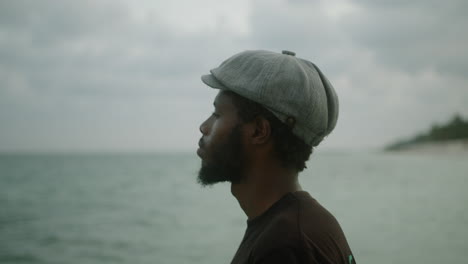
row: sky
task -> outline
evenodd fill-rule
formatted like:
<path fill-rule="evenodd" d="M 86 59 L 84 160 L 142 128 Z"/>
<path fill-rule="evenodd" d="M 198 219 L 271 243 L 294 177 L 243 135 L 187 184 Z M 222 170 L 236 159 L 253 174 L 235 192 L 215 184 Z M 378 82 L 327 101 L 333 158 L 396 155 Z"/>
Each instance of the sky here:
<path fill-rule="evenodd" d="M 409 137 L 430 128 L 432 124 L 447 122 L 456 112 L 468 119 L 468 15 L 468 1 L 460 0 L 437 1 L 433 0 L 393 1 L 369 0 L 291 0 L 237 1 L 215 0 L 130 1 L 114 0 L 40 0 L 0 1 L 0 151 L 195 151 L 200 134 L 198 125 L 213 112 L 212 103 L 217 91 L 206 86 L 200 81 L 200 77 L 232 55 L 241 51 L 259 49 L 275 51 L 289 50 L 319 66 L 334 86 L 340 100 L 340 112 L 336 129 L 317 147 L 324 149 L 378 149 L 396 140 Z"/>

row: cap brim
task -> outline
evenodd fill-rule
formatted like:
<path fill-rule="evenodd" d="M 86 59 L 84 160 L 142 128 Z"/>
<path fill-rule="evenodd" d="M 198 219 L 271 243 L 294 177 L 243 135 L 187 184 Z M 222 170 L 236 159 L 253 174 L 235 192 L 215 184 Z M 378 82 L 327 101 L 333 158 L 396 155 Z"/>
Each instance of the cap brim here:
<path fill-rule="evenodd" d="M 201 80 L 207 85 L 211 87 L 217 89 L 221 89 L 225 90 L 229 89 L 225 86 L 215 78 L 212 74 L 207 74 L 209 75 L 202 75 Z"/>

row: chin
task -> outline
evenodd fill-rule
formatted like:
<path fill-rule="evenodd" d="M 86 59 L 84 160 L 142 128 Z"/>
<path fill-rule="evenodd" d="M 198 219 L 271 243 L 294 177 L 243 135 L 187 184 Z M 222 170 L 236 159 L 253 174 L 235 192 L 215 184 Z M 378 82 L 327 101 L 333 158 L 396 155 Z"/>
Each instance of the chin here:
<path fill-rule="evenodd" d="M 202 168 L 205 167 L 209 166 L 210 163 L 208 162 L 206 158 L 201 158 L 201 166 Z"/>

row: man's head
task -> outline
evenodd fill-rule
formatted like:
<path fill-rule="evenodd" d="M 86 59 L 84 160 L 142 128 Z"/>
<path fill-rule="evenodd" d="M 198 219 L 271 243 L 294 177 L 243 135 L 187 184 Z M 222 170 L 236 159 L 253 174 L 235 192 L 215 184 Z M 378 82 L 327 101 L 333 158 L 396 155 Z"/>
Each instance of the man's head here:
<path fill-rule="evenodd" d="M 305 163 L 312 152 L 312 148 L 292 133 L 291 128 L 277 119 L 271 112 L 259 104 L 230 91 L 220 91 L 214 101 L 214 113 L 200 125 L 200 130 L 203 135 L 199 142 L 200 149 L 196 152 L 202 159 L 202 166 L 199 172 L 199 181 L 203 186 L 225 181 L 233 183 L 242 182 L 246 167 L 255 162 L 255 156 L 249 154 L 254 153 L 256 149 L 263 148 L 269 145 L 271 150 L 269 154 L 285 168 L 300 172 L 306 167 Z"/>
<path fill-rule="evenodd" d="M 267 51 L 245 51 L 230 57 L 217 68 L 211 70 L 211 74 L 202 76 L 202 81 L 209 86 L 221 90 L 215 100 L 215 113 L 199 127 L 203 135 L 198 153 L 204 162 L 198 178 L 203 185 L 223 181 L 237 182 L 242 180 L 243 170 L 254 162 L 253 157 L 257 152 L 274 156 L 281 165 L 286 168 L 302 171 L 313 147 L 318 145 L 335 127 L 338 114 L 338 100 L 333 88 L 327 79 L 313 63 L 296 57 L 294 53 L 285 51 L 281 54 Z M 224 116 L 216 111 L 224 112 Z"/>

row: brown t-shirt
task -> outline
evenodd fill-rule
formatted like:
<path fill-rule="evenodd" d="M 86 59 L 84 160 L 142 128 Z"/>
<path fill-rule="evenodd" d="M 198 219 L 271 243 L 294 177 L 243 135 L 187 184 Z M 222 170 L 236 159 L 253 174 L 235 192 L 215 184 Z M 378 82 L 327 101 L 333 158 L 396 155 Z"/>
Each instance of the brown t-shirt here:
<path fill-rule="evenodd" d="M 233 264 L 262 263 L 272 264 L 277 263 L 312 263 L 355 264 L 355 260 L 342 230 L 334 216 L 323 207 L 304 190 L 292 193 L 288 193 L 261 215 L 247 222 L 247 229 L 243 239 L 231 263 Z"/>

